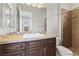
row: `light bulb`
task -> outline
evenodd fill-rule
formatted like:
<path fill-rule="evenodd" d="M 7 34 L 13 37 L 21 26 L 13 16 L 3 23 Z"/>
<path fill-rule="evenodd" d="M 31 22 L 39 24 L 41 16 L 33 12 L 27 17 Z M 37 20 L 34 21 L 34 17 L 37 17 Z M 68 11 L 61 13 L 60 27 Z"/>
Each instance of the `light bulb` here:
<path fill-rule="evenodd" d="M 37 7 L 37 4 L 33 3 L 35 4 L 32 4 L 33 7 Z"/>
<path fill-rule="evenodd" d="M 43 6 L 43 4 L 41 3 L 39 4 L 38 4 L 37 8 L 42 8 Z"/>
<path fill-rule="evenodd" d="M 27 3 L 28 6 L 30 6 L 39 8 L 44 7 L 44 4 L 42 3 Z"/>
<path fill-rule="evenodd" d="M 38 4 L 37 8 L 41 8 L 43 6 L 39 5 Z"/>
<path fill-rule="evenodd" d="M 10 22 L 10 20 L 7 20 L 7 26 L 9 26 Z"/>
<path fill-rule="evenodd" d="M 32 5 L 30 4 L 32 3 L 27 3 L 28 6 Z"/>

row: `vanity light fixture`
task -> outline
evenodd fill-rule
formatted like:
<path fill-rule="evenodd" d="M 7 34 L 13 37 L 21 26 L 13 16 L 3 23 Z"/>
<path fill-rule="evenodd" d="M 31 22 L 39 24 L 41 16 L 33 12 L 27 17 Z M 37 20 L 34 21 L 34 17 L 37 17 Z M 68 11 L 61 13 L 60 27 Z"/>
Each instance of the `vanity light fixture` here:
<path fill-rule="evenodd" d="M 27 3 L 28 6 L 37 7 L 35 8 L 40 8 L 44 7 L 44 3 Z"/>

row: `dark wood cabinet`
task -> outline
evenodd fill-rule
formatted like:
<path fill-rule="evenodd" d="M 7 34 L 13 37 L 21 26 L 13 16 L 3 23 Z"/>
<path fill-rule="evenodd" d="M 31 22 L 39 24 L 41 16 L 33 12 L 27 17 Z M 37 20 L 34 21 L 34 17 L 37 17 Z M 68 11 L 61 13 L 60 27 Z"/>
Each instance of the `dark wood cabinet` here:
<path fill-rule="evenodd" d="M 2 54 L 2 56 L 24 56 L 25 55 L 25 51 L 23 50 L 21 51 L 17 51 L 9 53 Z"/>
<path fill-rule="evenodd" d="M 23 42 L 18 42 L 20 43 L 16 42 L 18 43 L 13 43 L 0 45 L 1 49 L 1 53 L 3 54 L 16 51 L 25 49 L 25 43 Z"/>
<path fill-rule="evenodd" d="M 29 50 L 27 49 L 25 49 L 25 56 L 29 56 Z"/>
<path fill-rule="evenodd" d="M 44 56 L 55 56 L 56 54 L 56 42 L 55 44 L 56 40 L 55 38 L 49 38 L 49 41 L 48 39 L 44 40 Z"/>
<path fill-rule="evenodd" d="M 43 46 L 43 40 L 36 40 L 34 41 L 29 41 L 29 48 L 37 47 L 42 46 Z"/>
<path fill-rule="evenodd" d="M 44 56 L 55 56 L 56 54 L 56 50 L 55 52 L 54 46 L 48 46 L 50 45 L 44 47 Z"/>
<path fill-rule="evenodd" d="M 56 54 L 56 50 L 55 52 L 56 48 L 56 39 L 54 38 L 49 38 L 47 39 L 35 40 L 23 42 L 19 42 L 13 43 L 4 44 L 0 45 L 0 55 L 3 56 L 55 56 Z"/>
<path fill-rule="evenodd" d="M 43 40 L 36 40 L 34 41 L 29 41 L 29 56 L 43 56 Z"/>
<path fill-rule="evenodd" d="M 30 48 L 29 51 L 29 56 L 43 56 L 43 47 L 37 47 L 33 48 Z"/>

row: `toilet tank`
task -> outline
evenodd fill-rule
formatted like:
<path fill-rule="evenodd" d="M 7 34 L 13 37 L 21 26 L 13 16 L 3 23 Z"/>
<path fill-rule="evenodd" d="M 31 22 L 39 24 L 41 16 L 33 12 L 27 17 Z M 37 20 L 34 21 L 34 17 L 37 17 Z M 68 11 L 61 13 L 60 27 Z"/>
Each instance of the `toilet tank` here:
<path fill-rule="evenodd" d="M 61 41 L 59 37 L 56 37 L 56 46 L 59 46 Z"/>

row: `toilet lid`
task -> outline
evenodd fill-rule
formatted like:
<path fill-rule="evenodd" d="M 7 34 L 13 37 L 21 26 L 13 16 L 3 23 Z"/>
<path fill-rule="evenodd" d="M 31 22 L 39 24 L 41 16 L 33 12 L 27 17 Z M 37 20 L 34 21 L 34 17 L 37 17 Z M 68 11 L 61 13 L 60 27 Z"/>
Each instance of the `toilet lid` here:
<path fill-rule="evenodd" d="M 72 51 L 62 46 L 56 46 L 57 49 L 59 53 L 64 53 L 69 54 L 73 54 Z"/>

